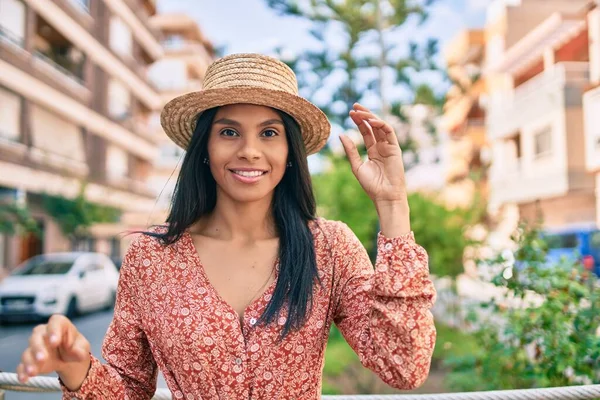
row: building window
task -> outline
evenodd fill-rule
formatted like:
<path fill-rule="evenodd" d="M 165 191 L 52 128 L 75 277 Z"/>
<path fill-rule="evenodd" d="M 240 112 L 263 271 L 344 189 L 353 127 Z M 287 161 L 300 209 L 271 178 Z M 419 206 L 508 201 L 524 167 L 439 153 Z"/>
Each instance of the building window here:
<path fill-rule="evenodd" d="M 108 110 L 110 117 L 114 118 L 115 120 L 122 121 L 129 119 L 131 112 L 131 95 L 127 88 L 117 80 L 111 79 L 108 85 Z"/>
<path fill-rule="evenodd" d="M 19 141 L 21 134 L 21 121 L 22 99 L 17 95 L 7 90 L 0 87 L 0 140 L 5 139 L 12 141 Z"/>
<path fill-rule="evenodd" d="M 522 155 L 521 148 L 521 134 L 519 133 L 508 139 L 506 144 L 507 154 L 507 158 L 513 160 L 517 160 L 521 159 Z"/>
<path fill-rule="evenodd" d="M 94 252 L 95 250 L 96 245 L 96 241 L 94 238 L 88 237 L 84 237 L 86 238 L 78 238 L 73 240 L 72 245 L 72 249 L 73 251 L 77 251 Z"/>
<path fill-rule="evenodd" d="M 129 172 L 129 166 L 128 153 L 122 149 L 116 146 L 110 145 L 107 150 L 107 174 L 109 179 L 114 180 L 120 180 L 127 177 Z"/>
<path fill-rule="evenodd" d="M 507 138 L 504 142 L 504 150 L 503 155 L 504 161 L 507 171 L 511 172 L 515 172 L 519 170 L 522 156 L 521 145 L 521 133 L 516 133 L 511 137 Z"/>
<path fill-rule="evenodd" d="M 112 16 L 110 20 L 109 35 L 109 41 L 111 49 L 120 55 L 125 56 L 132 57 L 133 41 L 131 30 L 129 28 L 122 20 L 115 16 Z"/>
<path fill-rule="evenodd" d="M 550 155 L 552 151 L 552 127 L 547 127 L 539 131 L 534 134 L 534 154 L 535 158 L 544 157 Z"/>
<path fill-rule="evenodd" d="M 71 121 L 45 108 L 35 105 L 31 105 L 31 129 L 33 144 L 35 148 L 47 153 L 58 155 L 67 160 L 73 160 L 82 163 L 86 163 L 86 158 L 81 128 Z"/>
<path fill-rule="evenodd" d="M 0 39 L 17 45 L 23 47 L 25 35 L 25 6 L 23 2 L 19 0 L 0 0 Z"/>

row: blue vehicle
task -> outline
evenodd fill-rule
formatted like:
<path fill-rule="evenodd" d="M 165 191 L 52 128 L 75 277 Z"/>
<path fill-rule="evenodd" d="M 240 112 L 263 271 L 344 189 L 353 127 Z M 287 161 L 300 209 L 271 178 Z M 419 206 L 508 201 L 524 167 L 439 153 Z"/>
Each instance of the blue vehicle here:
<path fill-rule="evenodd" d="M 548 262 L 557 261 L 564 257 L 568 259 L 576 258 L 580 259 L 585 269 L 593 272 L 600 277 L 600 229 L 589 227 L 587 228 L 570 229 L 551 231 L 547 231 L 542 235 L 548 246 Z"/>

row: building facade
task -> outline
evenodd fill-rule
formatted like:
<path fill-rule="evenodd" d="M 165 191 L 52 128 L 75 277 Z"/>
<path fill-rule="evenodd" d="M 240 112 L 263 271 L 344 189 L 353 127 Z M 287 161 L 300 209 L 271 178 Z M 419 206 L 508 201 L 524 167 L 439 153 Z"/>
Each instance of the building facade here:
<path fill-rule="evenodd" d="M 443 193 L 443 200 L 450 206 L 469 207 L 472 203 L 477 193 L 487 199 L 487 173 L 486 169 L 489 157 L 488 144 L 484 127 L 485 113 L 481 105 L 481 98 L 486 92 L 486 83 L 482 73 L 485 51 L 485 36 L 483 30 L 466 30 L 461 32 L 449 43 L 444 52 L 448 73 L 453 84 L 447 92 L 442 123 L 443 131 L 448 133 L 448 138 L 446 150 L 448 162 Z"/>
<path fill-rule="evenodd" d="M 558 228 L 594 225 L 597 220 L 596 179 L 585 162 L 586 144 L 584 133 L 583 95 L 590 84 L 590 34 L 588 26 L 588 15 L 595 2 L 587 0 L 540 0 L 502 1 L 498 0 L 490 7 L 485 35 L 486 47 L 485 75 L 488 93 L 485 99 L 486 119 L 486 130 L 492 151 L 492 162 L 490 172 L 490 209 L 497 210 L 507 207 L 516 207 L 521 219 L 533 221 L 541 217 L 545 228 Z"/>
<path fill-rule="evenodd" d="M 163 36 L 164 57 L 152 66 L 149 77 L 159 90 L 164 104 L 172 99 L 186 93 L 201 90 L 206 70 L 215 58 L 215 51 L 211 43 L 202 32 L 197 23 L 187 15 L 181 14 L 158 14 L 153 16 L 150 22 Z M 166 218 L 184 154 L 183 150 L 173 143 L 166 135 L 160 125 L 160 112 L 155 112 L 152 117 L 152 127 L 154 134 L 159 137 L 159 154 L 154 163 L 149 179 L 149 184 L 158 196 L 157 206 L 148 219 L 153 223 L 162 223 Z"/>
<path fill-rule="evenodd" d="M 155 203 L 155 193 L 148 184 L 154 161 L 159 153 L 159 136 L 150 129 L 152 115 L 162 107 L 163 100 L 160 93 L 147 76 L 148 67 L 164 56 L 161 32 L 149 23 L 156 10 L 153 0 L 0 0 L 0 146 L 0 194 L 2 202 L 16 202 L 28 208 L 43 232 L 40 237 L 0 235 L 0 266 L 10 269 L 29 257 L 43 252 L 68 251 L 74 248 L 95 250 L 119 257 L 122 248 L 116 230 L 97 228 L 84 243 L 73 243 L 63 236 L 54 220 L 43 208 L 41 200 L 43 194 L 73 198 L 83 189 L 87 201 L 127 211 L 151 210 Z"/>
<path fill-rule="evenodd" d="M 584 120 L 585 148 L 586 166 L 588 171 L 595 175 L 596 216 L 597 226 L 600 227 L 600 1 L 597 1 L 594 8 L 589 11 L 587 20 L 589 39 L 589 64 L 590 82 L 589 86 L 585 88 L 585 92 L 583 98 Z"/>

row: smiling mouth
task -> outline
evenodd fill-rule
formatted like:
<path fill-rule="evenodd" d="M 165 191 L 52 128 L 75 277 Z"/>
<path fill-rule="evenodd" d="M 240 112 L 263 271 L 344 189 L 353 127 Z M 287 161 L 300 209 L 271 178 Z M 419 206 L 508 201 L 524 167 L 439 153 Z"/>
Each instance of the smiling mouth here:
<path fill-rule="evenodd" d="M 248 178 L 254 178 L 259 177 L 267 173 L 267 171 L 263 171 L 257 170 L 251 171 L 231 170 L 229 170 L 233 173 L 240 176 Z"/>

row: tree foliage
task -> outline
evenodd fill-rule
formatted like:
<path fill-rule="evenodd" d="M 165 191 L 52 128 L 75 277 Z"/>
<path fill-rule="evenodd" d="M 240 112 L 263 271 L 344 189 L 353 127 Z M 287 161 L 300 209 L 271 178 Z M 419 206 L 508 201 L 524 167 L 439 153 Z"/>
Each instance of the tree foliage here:
<path fill-rule="evenodd" d="M 8 235 L 32 233 L 38 235 L 41 233 L 39 229 L 38 225 L 28 209 L 15 203 L 0 203 L 0 233 L 8 234 Z"/>
<path fill-rule="evenodd" d="M 492 280 L 495 285 L 506 290 L 505 295 L 484 304 L 473 315 L 473 321 L 477 327 L 476 337 L 479 344 L 486 351 L 452 360 L 448 363 L 452 370 L 448 381 L 451 386 L 460 390 L 487 390 L 563 386 L 577 384 L 600 383 L 600 291 L 597 277 L 588 271 L 584 270 L 578 261 L 564 259 L 559 262 L 551 262 L 546 258 L 547 246 L 540 236 L 538 229 L 523 226 L 515 236 L 519 248 L 513 253 L 500 255 L 490 260 L 483 260 L 487 267 L 498 267 L 502 271 Z"/>
<path fill-rule="evenodd" d="M 477 221 L 481 214 L 480 206 L 474 206 L 468 210 L 460 209 L 449 209 L 435 199 L 421 194 L 415 193 L 409 195 L 411 226 L 419 243 L 428 251 L 431 272 L 436 275 L 454 277 L 463 272 L 463 255 L 465 247 L 471 243 L 464 235 L 464 230 Z M 370 254 L 374 255 L 378 222 L 378 216 L 372 201 L 366 194 L 353 174 L 346 157 L 332 156 L 330 169 L 313 177 L 313 183 L 316 195 L 319 213 L 329 219 L 345 221 L 356 234 Z"/>
<path fill-rule="evenodd" d="M 403 88 L 406 93 L 417 93 L 417 88 L 424 85 L 415 83 L 414 77 L 419 71 L 438 70 L 434 58 L 438 51 L 438 42 L 431 38 L 421 42 L 410 41 L 407 49 L 400 49 L 396 39 L 399 30 L 413 20 L 417 26 L 428 18 L 427 9 L 432 0 L 313 0 L 306 2 L 283 0 L 267 0 L 268 5 L 281 14 L 299 17 L 310 21 L 312 25 L 311 36 L 322 45 L 315 49 L 308 49 L 296 59 L 286 61 L 297 74 L 301 91 L 324 111 L 333 123 L 345 128 L 352 126 L 347 115 L 353 104 L 373 95 L 385 103 L 389 89 Z M 427 94 L 422 87 L 419 96 L 414 96 L 413 101 L 424 102 L 437 106 L 442 103 L 431 91 Z M 390 113 L 401 116 L 400 103 L 390 100 Z M 324 103 L 318 96 L 321 90 L 332 91 Z M 390 75 L 391 79 L 382 82 L 383 75 Z"/>
<path fill-rule="evenodd" d="M 83 188 L 75 199 L 69 199 L 64 197 L 45 194 L 41 197 L 43 206 L 50 216 L 56 221 L 64 235 L 72 239 L 76 239 L 86 236 L 89 228 L 96 223 L 105 223 L 118 222 L 122 211 L 112 207 L 88 202 L 84 195 L 84 188 Z"/>
<path fill-rule="evenodd" d="M 428 251 L 430 272 L 437 276 L 448 276 L 454 278 L 463 272 L 463 256 L 465 248 L 473 243 L 465 234 L 466 229 L 479 220 L 481 212 L 480 207 L 475 205 L 468 209 L 451 209 L 431 197 L 419 193 L 409 194 L 409 200 L 411 220 L 411 227 L 419 244 Z"/>
<path fill-rule="evenodd" d="M 329 219 L 344 221 L 354 232 L 370 254 L 373 256 L 378 217 L 372 201 L 364 191 L 355 177 L 346 158 L 332 155 L 330 159 L 332 167 L 326 172 L 313 177 L 313 184 L 317 201 L 319 214 Z"/>

